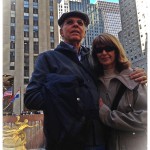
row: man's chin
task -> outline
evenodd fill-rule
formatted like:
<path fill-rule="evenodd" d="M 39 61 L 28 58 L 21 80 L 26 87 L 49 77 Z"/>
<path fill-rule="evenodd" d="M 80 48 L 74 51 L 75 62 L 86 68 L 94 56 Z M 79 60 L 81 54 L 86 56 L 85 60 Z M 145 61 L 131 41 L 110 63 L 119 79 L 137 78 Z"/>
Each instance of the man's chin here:
<path fill-rule="evenodd" d="M 75 42 L 81 42 L 82 39 L 77 37 L 74 37 L 70 39 L 72 40 L 70 41 Z"/>

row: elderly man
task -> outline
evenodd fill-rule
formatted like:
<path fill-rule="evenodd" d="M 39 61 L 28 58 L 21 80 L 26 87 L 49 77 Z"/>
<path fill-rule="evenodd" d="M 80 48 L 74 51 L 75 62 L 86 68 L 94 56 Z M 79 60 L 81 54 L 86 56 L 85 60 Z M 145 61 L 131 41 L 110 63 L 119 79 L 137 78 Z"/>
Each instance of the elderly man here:
<path fill-rule="evenodd" d="M 60 27 L 60 33 L 64 41 L 60 43 L 54 51 L 48 51 L 41 53 L 37 59 L 32 77 L 26 91 L 25 97 L 24 101 L 27 108 L 31 109 L 42 110 L 44 111 L 44 131 L 46 139 L 46 150 L 105 150 L 105 128 L 99 119 L 98 114 L 98 105 L 99 93 L 97 84 L 98 84 L 97 80 L 94 75 L 89 63 L 89 49 L 82 46 L 81 43 L 82 39 L 84 38 L 86 33 L 86 29 L 89 24 L 89 20 L 88 16 L 84 13 L 77 11 L 73 11 L 71 12 L 65 13 L 59 18 L 58 23 Z M 143 75 L 143 71 L 139 71 L 135 76 Z M 141 77 L 137 79 L 139 79 L 139 83 L 141 81 Z"/>

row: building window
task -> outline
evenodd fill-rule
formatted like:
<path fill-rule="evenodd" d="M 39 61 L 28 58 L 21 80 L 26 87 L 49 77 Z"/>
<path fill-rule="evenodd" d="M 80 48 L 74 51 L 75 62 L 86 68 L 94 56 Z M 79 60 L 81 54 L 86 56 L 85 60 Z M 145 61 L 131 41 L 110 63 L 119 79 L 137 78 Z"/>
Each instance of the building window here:
<path fill-rule="evenodd" d="M 15 70 L 15 66 L 10 66 L 10 70 Z"/>
<path fill-rule="evenodd" d="M 25 13 L 29 13 L 29 8 L 28 7 L 24 7 L 24 11 Z"/>
<path fill-rule="evenodd" d="M 24 79 L 24 83 L 25 85 L 29 83 L 29 79 Z"/>
<path fill-rule="evenodd" d="M 24 56 L 24 60 L 25 66 L 29 66 L 29 56 Z"/>
<path fill-rule="evenodd" d="M 15 23 L 15 17 L 11 17 L 11 23 Z"/>
<path fill-rule="evenodd" d="M 33 14 L 38 14 L 38 9 L 37 8 L 33 8 Z"/>
<path fill-rule="evenodd" d="M 53 11 L 53 6 L 49 6 L 49 10 L 52 11 Z M 60 11 L 60 10 L 59 9 L 59 11 Z M 60 15 L 61 15 L 61 14 L 60 13 Z"/>
<path fill-rule="evenodd" d="M 33 0 L 33 2 L 38 3 L 38 0 Z"/>
<path fill-rule="evenodd" d="M 29 77 L 29 66 L 24 66 L 24 76 Z M 29 62 L 28 61 L 28 63 L 29 63 Z"/>
<path fill-rule="evenodd" d="M 15 49 L 15 43 L 16 42 L 12 41 L 10 43 L 10 49 Z"/>
<path fill-rule="evenodd" d="M 50 20 L 54 20 L 54 16 L 50 16 Z"/>
<path fill-rule="evenodd" d="M 34 60 L 34 65 L 38 56 L 34 56 L 33 60 L 34 58 L 33 62 Z"/>
<path fill-rule="evenodd" d="M 50 32 L 50 37 L 53 37 L 54 39 L 54 32 Z"/>
<path fill-rule="evenodd" d="M 24 75 L 25 77 L 29 77 L 29 70 L 24 70 Z"/>
<path fill-rule="evenodd" d="M 14 11 L 15 11 L 15 1 L 12 1 L 11 4 L 11 10 Z"/>
<path fill-rule="evenodd" d="M 34 42 L 34 54 L 39 54 L 39 42 Z"/>
<path fill-rule="evenodd" d="M 29 25 L 29 16 L 24 16 L 24 25 Z"/>
<path fill-rule="evenodd" d="M 50 16 L 53 16 L 53 11 L 50 11 Z"/>
<path fill-rule="evenodd" d="M 38 26 L 38 19 L 39 18 L 35 17 L 33 19 L 33 24 L 34 26 Z"/>
<path fill-rule="evenodd" d="M 24 25 L 29 25 L 29 20 L 28 16 L 25 16 L 24 21 Z"/>
<path fill-rule="evenodd" d="M 12 51 L 10 53 L 10 62 L 15 62 L 15 53 L 16 52 Z"/>
<path fill-rule="evenodd" d="M 28 31 L 24 31 L 24 37 L 29 37 L 29 32 Z"/>
<path fill-rule="evenodd" d="M 54 21 L 52 19 L 50 22 L 50 26 L 54 26 Z"/>
<path fill-rule="evenodd" d="M 51 42 L 51 49 L 54 49 L 54 43 Z"/>
<path fill-rule="evenodd" d="M 15 27 L 13 26 L 11 26 L 11 36 L 15 36 Z"/>
<path fill-rule="evenodd" d="M 24 25 L 24 31 L 28 31 L 29 33 L 29 25 Z"/>
<path fill-rule="evenodd" d="M 29 41 L 24 41 L 24 53 L 29 53 Z"/>
<path fill-rule="evenodd" d="M 34 38 L 38 38 L 38 31 L 34 30 L 33 32 L 33 36 Z"/>
<path fill-rule="evenodd" d="M 37 2 L 33 2 L 33 8 L 39 9 L 38 8 L 38 3 Z"/>
<path fill-rule="evenodd" d="M 29 0 L 24 0 L 24 7 L 28 8 L 29 6 Z"/>
<path fill-rule="evenodd" d="M 50 6 L 53 6 L 53 0 L 50 0 Z"/>
<path fill-rule="evenodd" d="M 10 36 L 10 40 L 13 41 L 15 41 L 15 36 Z"/>

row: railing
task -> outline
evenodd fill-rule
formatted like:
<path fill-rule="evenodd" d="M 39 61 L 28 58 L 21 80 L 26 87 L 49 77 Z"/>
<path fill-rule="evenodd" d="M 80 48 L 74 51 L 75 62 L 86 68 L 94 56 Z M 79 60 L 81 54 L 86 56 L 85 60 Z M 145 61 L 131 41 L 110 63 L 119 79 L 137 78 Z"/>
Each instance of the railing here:
<path fill-rule="evenodd" d="M 35 114 L 31 115 L 20 115 L 20 120 L 18 120 L 22 122 L 26 119 L 28 120 L 28 124 L 31 126 L 35 126 L 31 128 L 27 128 L 25 129 L 26 137 L 27 137 L 26 140 L 27 142 L 25 146 L 26 146 L 27 150 L 32 149 L 40 149 L 44 148 L 44 142 L 45 140 L 43 132 L 43 114 Z M 9 126 L 11 127 L 15 125 L 16 124 L 14 124 L 17 120 L 16 116 L 4 116 L 3 119 L 3 125 L 5 126 Z M 36 126 L 33 125 L 38 125 Z"/>

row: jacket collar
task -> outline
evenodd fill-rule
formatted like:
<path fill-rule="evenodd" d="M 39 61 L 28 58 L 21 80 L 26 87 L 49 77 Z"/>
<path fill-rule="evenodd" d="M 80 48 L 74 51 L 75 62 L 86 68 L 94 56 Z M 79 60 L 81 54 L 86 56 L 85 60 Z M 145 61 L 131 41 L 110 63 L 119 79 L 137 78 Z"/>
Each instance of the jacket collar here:
<path fill-rule="evenodd" d="M 72 45 L 67 44 L 64 42 L 60 42 L 60 43 L 55 50 L 58 51 L 62 52 L 60 51 L 66 51 L 66 53 L 73 53 L 77 55 L 77 53 L 75 49 Z M 80 48 L 80 52 L 81 56 L 83 56 L 89 54 L 90 50 L 89 48 L 82 46 Z"/>
<path fill-rule="evenodd" d="M 115 73 L 117 74 L 115 75 L 114 76 L 111 80 L 116 79 L 123 83 L 128 89 L 132 90 L 140 83 L 133 81 L 135 80 L 131 80 L 129 77 L 129 74 L 133 72 L 133 69 L 129 68 L 130 69 L 126 69 L 119 73 Z M 103 81 L 103 77 L 101 77 L 99 78 L 102 83 Z"/>
<path fill-rule="evenodd" d="M 129 77 L 129 74 L 133 72 L 133 69 L 129 68 L 130 69 L 126 69 L 121 72 L 120 73 L 118 76 L 115 77 L 122 82 L 125 86 L 131 90 L 132 90 L 140 83 L 133 81 L 135 80 L 131 80 Z"/>

